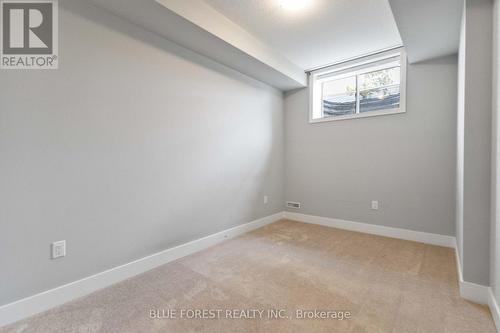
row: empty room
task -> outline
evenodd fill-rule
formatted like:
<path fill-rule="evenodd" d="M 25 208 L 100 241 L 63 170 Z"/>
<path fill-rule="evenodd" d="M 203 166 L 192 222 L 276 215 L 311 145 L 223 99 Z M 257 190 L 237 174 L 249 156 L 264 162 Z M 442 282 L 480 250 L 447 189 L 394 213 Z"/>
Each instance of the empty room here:
<path fill-rule="evenodd" d="M 0 0 L 0 333 L 294 332 L 399 333 L 467 332 L 476 333 L 500 332 L 500 56 L 500 0 Z"/>

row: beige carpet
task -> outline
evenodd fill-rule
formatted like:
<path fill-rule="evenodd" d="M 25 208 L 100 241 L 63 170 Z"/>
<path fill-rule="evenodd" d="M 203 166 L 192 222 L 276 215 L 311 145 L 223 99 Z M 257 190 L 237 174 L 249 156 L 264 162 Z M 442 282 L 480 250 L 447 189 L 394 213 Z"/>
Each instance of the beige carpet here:
<path fill-rule="evenodd" d="M 496 332 L 488 308 L 465 301 L 459 297 L 454 253 L 452 249 L 283 220 L 169 264 L 44 313 L 4 328 L 0 332 L 194 332 L 457 332 Z M 326 319 L 296 319 L 297 310 L 316 310 L 331 311 Z M 211 310 L 216 319 L 184 319 L 195 309 Z M 177 310 L 175 319 L 150 319 L 150 309 L 163 310 L 160 314 L 166 316 L 171 308 Z M 263 311 L 262 319 L 242 318 L 252 316 L 251 310 Z M 270 308 L 285 318 L 279 319 L 268 318 Z M 350 318 L 341 320 L 330 318 L 348 312 L 352 313 Z M 207 313 L 197 313 L 201 316 L 210 317 Z"/>

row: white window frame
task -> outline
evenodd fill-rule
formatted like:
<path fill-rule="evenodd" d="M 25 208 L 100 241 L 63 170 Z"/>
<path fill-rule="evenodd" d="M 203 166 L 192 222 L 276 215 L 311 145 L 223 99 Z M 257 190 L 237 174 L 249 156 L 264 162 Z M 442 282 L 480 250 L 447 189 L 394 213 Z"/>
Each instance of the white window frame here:
<path fill-rule="evenodd" d="M 370 117 L 382 115 L 399 114 L 406 112 L 406 79 L 407 65 L 406 54 L 403 47 L 389 50 L 343 62 L 315 70 L 309 71 L 309 122 L 313 123 L 351 119 Z M 323 113 L 322 104 L 322 83 L 333 77 L 336 79 L 344 78 L 392 67 L 391 64 L 399 61 L 400 67 L 400 99 L 399 108 L 393 108 L 367 112 L 363 113 L 359 113 L 359 98 L 356 96 L 356 113 L 342 116 L 333 116 L 317 118 L 312 117 L 318 113 Z M 356 88 L 356 94 L 360 93 Z"/>

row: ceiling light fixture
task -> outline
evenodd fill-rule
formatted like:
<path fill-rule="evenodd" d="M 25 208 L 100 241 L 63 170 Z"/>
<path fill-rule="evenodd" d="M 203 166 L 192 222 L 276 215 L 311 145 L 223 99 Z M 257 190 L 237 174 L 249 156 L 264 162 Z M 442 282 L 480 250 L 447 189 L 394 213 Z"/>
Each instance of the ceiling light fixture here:
<path fill-rule="evenodd" d="M 311 4 L 312 0 L 280 0 L 280 6 L 286 10 L 295 11 L 303 9 L 307 7 Z"/>

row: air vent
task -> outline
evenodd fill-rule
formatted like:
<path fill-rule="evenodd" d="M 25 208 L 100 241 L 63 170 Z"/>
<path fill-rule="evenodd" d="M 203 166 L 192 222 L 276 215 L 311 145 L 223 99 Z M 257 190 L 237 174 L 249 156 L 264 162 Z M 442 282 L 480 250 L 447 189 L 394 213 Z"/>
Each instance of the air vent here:
<path fill-rule="evenodd" d="M 298 202 L 294 202 L 288 201 L 287 200 L 286 205 L 287 208 L 300 209 L 301 204 Z"/>

